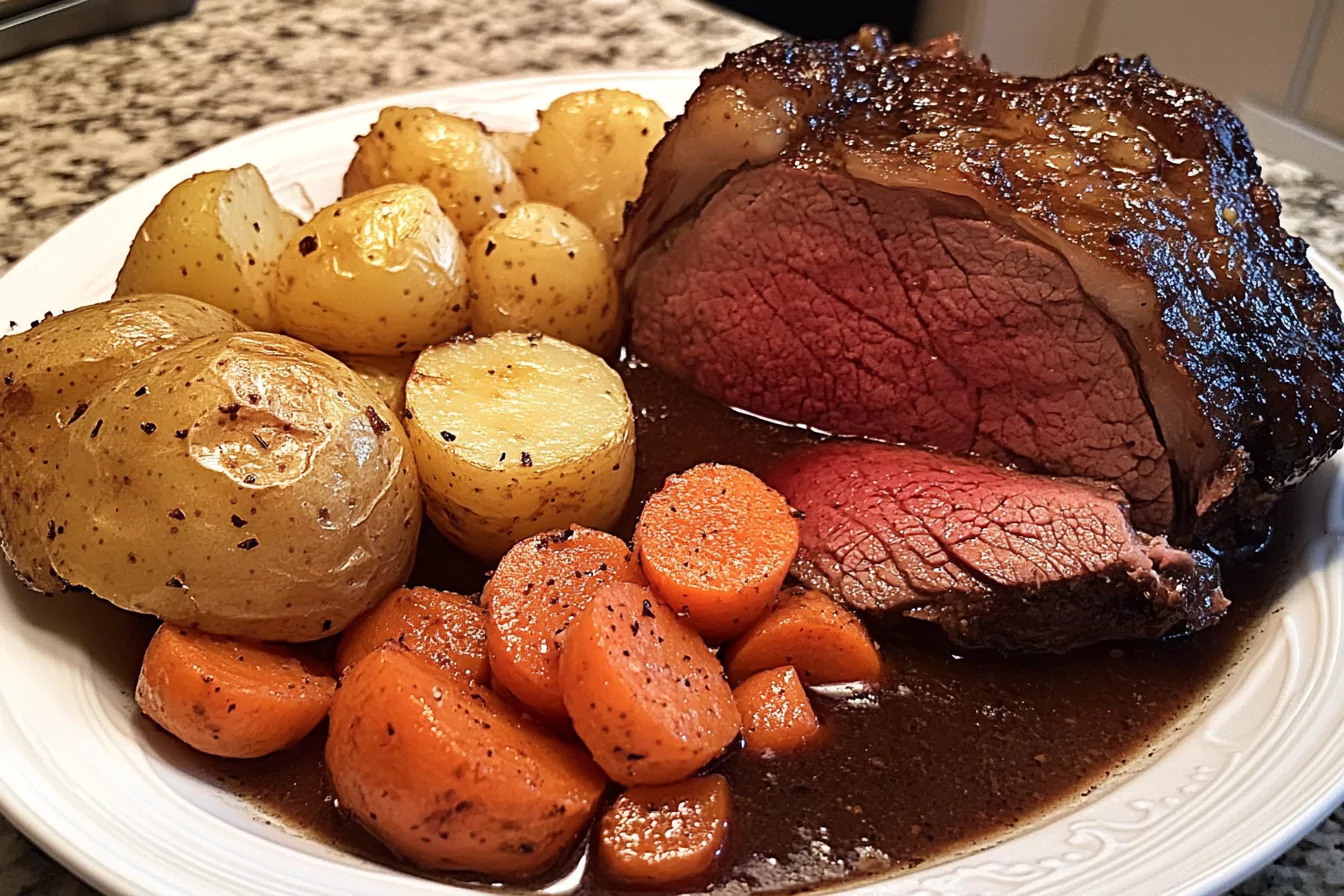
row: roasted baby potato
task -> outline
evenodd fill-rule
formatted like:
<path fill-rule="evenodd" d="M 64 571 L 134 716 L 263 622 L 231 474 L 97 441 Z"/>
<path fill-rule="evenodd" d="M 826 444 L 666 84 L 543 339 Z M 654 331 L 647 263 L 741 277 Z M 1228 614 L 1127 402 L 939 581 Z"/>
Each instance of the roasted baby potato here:
<path fill-rule="evenodd" d="M 33 589 L 51 593 L 65 587 L 52 573 L 47 555 L 49 519 L 42 510 L 48 485 L 48 448 L 56 441 L 63 426 L 79 419 L 96 389 L 152 355 L 209 335 L 242 331 L 243 325 L 229 313 L 196 300 L 172 295 L 148 295 L 118 299 L 81 308 L 41 321 L 32 329 L 0 339 L 0 495 L 0 540 L 19 577 Z"/>
<path fill-rule="evenodd" d="M 272 273 L 275 260 L 301 222 L 297 217 L 279 206 L 258 169 L 247 164 L 241 168 L 197 174 L 172 188 L 145 220 L 135 238 L 117 280 L 116 296 L 152 293 L 172 293 L 197 299 L 232 313 L 251 329 L 274 330 L 274 317 L 271 307 Z"/>
<path fill-rule="evenodd" d="M 504 154 L 515 171 L 521 171 L 525 150 L 532 137 L 531 132 L 513 132 L 493 131 L 489 133 L 490 139 Z"/>
<path fill-rule="evenodd" d="M 635 435 L 631 404 L 620 377 L 598 357 L 565 342 L 538 335 L 503 333 L 486 338 L 466 339 L 428 349 L 419 356 L 407 384 L 407 422 L 431 521 L 453 542 L 482 558 L 497 559 L 522 538 L 575 523 L 602 530 L 615 523 L 630 493 L 634 468 Z"/>
<path fill-rule="evenodd" d="M 468 251 L 469 280 L 472 291 L 472 331 L 479 336 L 504 331 L 544 333 L 602 355 L 613 351 L 619 342 L 622 322 L 618 286 L 605 248 L 587 225 L 565 210 L 544 203 L 530 202 L 515 207 L 501 220 L 489 224 L 477 234 Z"/>
<path fill-rule="evenodd" d="M 520 174 L 530 199 L 559 205 L 585 221 L 610 250 L 622 232 L 625 203 L 635 200 L 641 193 L 648 154 L 662 136 L 667 116 L 655 102 L 623 90 L 602 89 L 572 93 L 559 98 L 539 115 L 539 125 L 524 154 Z"/>
<path fill-rule="evenodd" d="M 415 360 L 415 354 L 382 356 L 378 355 L 363 355 L 337 354 L 338 358 L 365 381 L 393 412 L 399 420 L 405 409 L 405 384 Z"/>
<path fill-rule="evenodd" d="M 368 134 L 356 138 L 358 149 L 344 177 L 344 197 L 389 184 L 419 184 L 431 190 L 442 209 L 467 240 L 485 224 L 502 216 L 508 209 L 526 199 L 526 193 L 512 163 L 480 123 L 428 108 L 390 107 L 382 111 Z"/>
<path fill-rule="evenodd" d="M 391 185 L 364 192 L 321 210 L 295 234 L 278 258 L 275 308 L 281 330 L 325 350 L 363 354 L 396 355 L 415 351 L 458 334 L 470 324 L 464 247 L 452 222 L 444 216 L 431 192 L 419 186 Z"/>
<path fill-rule="evenodd" d="M 358 614 L 405 582 L 413 560 L 421 517 L 419 484 L 406 436 L 391 420 L 391 411 L 358 377 L 334 359 L 298 341 L 275 334 L 254 333 L 204 338 L 146 361 L 96 392 L 79 420 L 66 427 L 52 451 L 52 477 L 65 483 L 49 500 L 49 556 L 58 576 L 119 606 L 213 633 L 283 641 L 306 641 L 339 632 Z"/>

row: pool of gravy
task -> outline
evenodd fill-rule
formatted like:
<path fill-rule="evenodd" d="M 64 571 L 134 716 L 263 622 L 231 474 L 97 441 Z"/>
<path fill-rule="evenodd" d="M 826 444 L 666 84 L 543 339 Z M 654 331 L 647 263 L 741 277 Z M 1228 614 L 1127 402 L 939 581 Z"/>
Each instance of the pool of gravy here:
<path fill-rule="evenodd" d="M 1224 572 L 1233 608 L 1219 625 L 1194 637 L 1100 645 L 1059 656 L 1011 656 L 957 649 L 934 626 L 893 618 L 867 620 L 886 657 L 886 682 L 870 694 L 815 694 L 813 700 L 826 732 L 820 741 L 797 755 L 765 761 L 731 754 L 716 766 L 730 781 L 734 803 L 728 843 L 712 877 L 683 887 L 687 891 L 786 892 L 906 869 L 1011 831 L 1098 788 L 1125 763 L 1144 757 L 1168 726 L 1199 704 L 1239 652 L 1243 637 L 1280 589 L 1288 552 L 1281 544 L 1262 559 Z M 629 361 L 620 367 L 636 411 L 638 458 L 635 489 L 618 534 L 630 536 L 639 507 L 668 474 L 711 460 L 762 471 L 790 450 L 820 440 L 816 434 L 743 415 L 707 399 L 652 368 Z M 381 863 L 405 867 L 336 806 L 321 762 L 325 730 L 319 729 L 297 749 L 249 762 L 202 759 L 202 771 L 284 823 Z M 489 566 L 461 554 L 426 525 L 412 582 L 467 593 L 479 592 Z M 582 851 L 567 872 L 539 885 L 594 896 L 617 891 L 590 865 L 579 867 Z M 451 877 L 450 882 L 489 886 L 488 881 Z"/>

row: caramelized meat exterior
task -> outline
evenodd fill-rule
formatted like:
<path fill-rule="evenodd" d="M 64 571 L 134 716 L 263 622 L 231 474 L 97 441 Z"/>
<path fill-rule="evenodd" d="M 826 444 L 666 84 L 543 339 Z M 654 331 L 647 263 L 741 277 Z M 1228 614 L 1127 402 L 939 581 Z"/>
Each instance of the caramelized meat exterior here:
<path fill-rule="evenodd" d="M 846 43 L 775 40 L 733 55 L 704 75 L 684 114 L 651 155 L 643 196 L 630 210 L 618 258 L 633 305 L 635 350 L 710 394 L 761 413 L 840 432 L 979 452 L 1041 471 L 1103 479 L 1129 492 L 1138 524 L 1179 536 L 1209 532 L 1233 519 L 1260 517 L 1278 493 L 1300 480 L 1340 446 L 1344 409 L 1344 327 L 1330 291 L 1307 261 L 1305 244 L 1282 231 L 1276 196 L 1264 183 L 1244 127 L 1230 110 L 1207 93 L 1161 76 L 1147 60 L 1109 56 L 1056 79 L 1002 75 L 946 38 L 922 48 L 892 47 L 884 31 L 868 28 Z M 1011 375 L 995 379 L 992 365 L 966 355 L 978 343 L 1005 356 Z M 862 401 L 875 394 L 901 413 L 876 413 Z M 1044 329 L 1015 317 L 1014 302 L 1049 325 Z M 708 248 L 725 232 L 737 235 L 716 254 Z M 780 208 L 794 208 L 796 220 L 780 223 Z"/>
<path fill-rule="evenodd" d="M 840 443 L 806 450 L 785 461 L 769 480 L 805 515 L 794 576 L 860 609 L 892 610 L 938 624 L 959 645 L 1017 651 L 1061 652 L 1099 641 L 1154 637 L 1213 625 L 1227 607 L 1216 565 L 1206 553 L 1173 548 L 1163 537 L 1149 538 L 1133 531 L 1120 492 L 1088 483 L 1022 473 L 987 463 L 923 450 L 867 443 Z"/>

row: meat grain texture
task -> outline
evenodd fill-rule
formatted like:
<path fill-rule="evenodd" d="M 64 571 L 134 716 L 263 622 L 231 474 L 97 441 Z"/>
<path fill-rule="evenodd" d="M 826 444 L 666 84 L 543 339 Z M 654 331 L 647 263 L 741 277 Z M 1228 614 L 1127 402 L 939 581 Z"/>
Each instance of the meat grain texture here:
<path fill-rule="evenodd" d="M 618 260 L 633 304 L 632 342 L 637 353 L 717 398 L 756 413 L 833 432 L 975 453 L 1037 471 L 1109 482 L 1125 491 L 1140 529 L 1193 538 L 1262 518 L 1274 499 L 1340 447 L 1344 408 L 1344 327 L 1330 291 L 1307 261 L 1304 243 L 1281 230 L 1277 197 L 1262 181 L 1251 145 L 1236 115 L 1207 93 L 1161 76 L 1147 60 L 1109 56 L 1055 79 L 1005 76 L 945 38 L 921 48 L 894 47 L 880 29 L 866 29 L 847 42 L 772 41 L 735 54 L 702 76 L 701 86 L 651 157 L 644 193 L 629 215 Z"/>

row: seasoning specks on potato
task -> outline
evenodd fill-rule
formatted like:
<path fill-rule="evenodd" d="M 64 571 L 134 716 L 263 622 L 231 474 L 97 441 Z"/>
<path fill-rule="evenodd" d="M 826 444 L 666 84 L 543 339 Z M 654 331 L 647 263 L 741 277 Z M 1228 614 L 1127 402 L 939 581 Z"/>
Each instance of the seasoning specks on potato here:
<path fill-rule="evenodd" d="M 422 187 L 395 184 L 361 193 L 322 209 L 294 235 L 276 263 L 275 309 L 281 330 L 325 350 L 358 354 L 401 355 L 440 342 L 464 330 L 470 322 L 464 247 L 452 222 L 442 213 L 432 193 Z"/>
<path fill-rule="evenodd" d="M 67 427 L 52 453 L 53 475 L 66 485 L 51 498 L 48 510 L 54 528 L 48 551 L 57 575 L 117 605 L 216 633 L 272 640 L 308 641 L 340 630 L 367 607 L 404 583 L 413 559 L 421 516 L 418 480 L 405 437 L 380 399 L 339 361 L 279 334 L 252 333 L 199 340 L 140 364 L 93 395 L 81 420 Z"/>
<path fill-rule="evenodd" d="M 479 122 L 427 108 L 388 107 L 382 111 L 368 134 L 356 138 L 358 149 L 344 177 L 344 193 L 346 197 L 387 184 L 418 184 L 430 189 L 442 209 L 467 240 L 481 228 L 527 198 L 510 159 Z"/>

